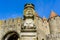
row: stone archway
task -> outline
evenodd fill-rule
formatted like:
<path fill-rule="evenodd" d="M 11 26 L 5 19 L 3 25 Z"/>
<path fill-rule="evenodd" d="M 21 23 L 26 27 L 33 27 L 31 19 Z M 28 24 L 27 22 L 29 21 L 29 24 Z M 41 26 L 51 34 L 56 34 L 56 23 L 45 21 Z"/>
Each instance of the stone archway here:
<path fill-rule="evenodd" d="M 3 40 L 18 40 L 19 36 L 19 34 L 18 33 L 14 31 L 9 31 L 11 32 L 6 33 L 2 39 Z"/>

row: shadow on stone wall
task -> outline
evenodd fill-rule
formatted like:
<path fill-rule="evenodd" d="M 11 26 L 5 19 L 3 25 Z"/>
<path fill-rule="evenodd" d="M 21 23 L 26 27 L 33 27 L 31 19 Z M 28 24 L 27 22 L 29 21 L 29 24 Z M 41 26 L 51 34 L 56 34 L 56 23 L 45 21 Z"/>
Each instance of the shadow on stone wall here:
<path fill-rule="evenodd" d="M 19 36 L 20 35 L 16 32 L 14 31 L 10 31 L 8 32 L 3 36 L 2 40 L 18 40 Z"/>

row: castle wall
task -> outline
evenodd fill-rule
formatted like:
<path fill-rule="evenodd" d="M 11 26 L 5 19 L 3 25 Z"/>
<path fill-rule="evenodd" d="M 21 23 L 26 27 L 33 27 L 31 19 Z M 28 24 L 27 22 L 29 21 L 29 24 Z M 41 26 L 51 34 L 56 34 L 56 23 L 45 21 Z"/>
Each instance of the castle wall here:
<path fill-rule="evenodd" d="M 0 26 L 0 40 L 2 40 L 2 39 L 6 33 L 14 31 L 18 33 L 20 36 L 20 33 L 22 21 L 20 18 L 16 18 L 18 19 L 11 19 L 3 21 L 3 25 Z"/>
<path fill-rule="evenodd" d="M 38 38 L 36 39 L 41 40 L 46 40 L 46 35 L 44 31 L 45 31 L 44 28 L 43 24 L 43 20 L 41 18 L 37 17 L 36 16 L 34 21 L 37 28 L 37 36 Z M 38 20 L 38 21 L 37 22 L 37 20 Z"/>

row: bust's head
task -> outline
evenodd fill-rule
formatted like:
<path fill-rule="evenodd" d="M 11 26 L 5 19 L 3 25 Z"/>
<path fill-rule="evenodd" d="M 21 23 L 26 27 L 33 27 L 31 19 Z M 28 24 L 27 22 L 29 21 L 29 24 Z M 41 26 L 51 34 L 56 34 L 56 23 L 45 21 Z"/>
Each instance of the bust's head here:
<path fill-rule="evenodd" d="M 24 16 L 27 17 L 32 17 L 34 14 L 34 5 L 30 3 L 31 4 L 25 4 L 24 9 Z"/>

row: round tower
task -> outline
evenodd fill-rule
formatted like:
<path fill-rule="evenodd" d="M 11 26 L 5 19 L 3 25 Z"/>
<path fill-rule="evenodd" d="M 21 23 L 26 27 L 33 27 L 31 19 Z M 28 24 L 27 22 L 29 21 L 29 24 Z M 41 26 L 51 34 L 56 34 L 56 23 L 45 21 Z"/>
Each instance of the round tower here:
<path fill-rule="evenodd" d="M 59 40 L 60 38 L 60 17 L 52 11 L 50 17 L 49 21 L 50 31 L 50 35 L 48 35 L 48 40 Z"/>
<path fill-rule="evenodd" d="M 58 32 L 57 25 L 59 23 L 56 23 L 58 19 L 56 21 L 56 17 L 57 17 L 59 16 L 52 11 L 50 17 L 49 21 L 50 29 L 50 33 L 52 34 L 56 34 Z"/>

